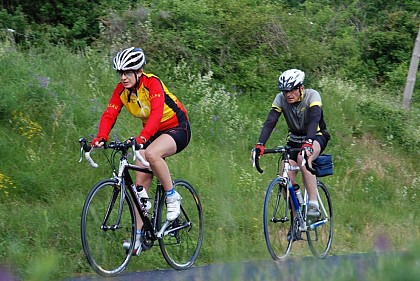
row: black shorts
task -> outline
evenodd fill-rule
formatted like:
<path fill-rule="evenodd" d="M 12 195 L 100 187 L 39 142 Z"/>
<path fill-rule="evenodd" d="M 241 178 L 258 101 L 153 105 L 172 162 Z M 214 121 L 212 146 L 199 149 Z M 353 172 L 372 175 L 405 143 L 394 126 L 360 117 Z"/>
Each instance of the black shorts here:
<path fill-rule="evenodd" d="M 316 134 L 315 139 L 320 145 L 320 149 L 321 148 L 320 154 L 324 151 L 328 143 L 329 139 L 323 135 L 317 135 Z M 293 148 L 301 148 L 302 144 L 303 143 L 292 142 L 290 141 L 286 144 Z M 291 152 L 290 153 L 290 159 L 294 160 L 296 163 L 297 161 L 299 151 L 293 151 Z"/>
<path fill-rule="evenodd" d="M 185 122 L 185 123 L 180 124 L 176 127 L 163 131 L 158 131 L 155 135 L 150 138 L 150 140 L 145 143 L 144 148 L 146 148 L 156 139 L 163 134 L 167 134 L 173 138 L 176 144 L 177 148 L 176 153 L 178 153 L 181 151 L 185 148 L 186 148 L 190 141 L 191 137 L 191 130 L 189 122 Z"/>

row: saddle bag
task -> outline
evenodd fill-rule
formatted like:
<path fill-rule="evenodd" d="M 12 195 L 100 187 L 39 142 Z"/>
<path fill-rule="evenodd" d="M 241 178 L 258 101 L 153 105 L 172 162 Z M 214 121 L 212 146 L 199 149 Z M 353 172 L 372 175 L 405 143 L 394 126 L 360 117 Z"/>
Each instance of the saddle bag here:
<path fill-rule="evenodd" d="M 312 164 L 315 171 L 317 177 L 323 177 L 328 176 L 333 174 L 333 167 L 334 167 L 331 154 L 322 154 L 318 156 L 318 157 Z"/>

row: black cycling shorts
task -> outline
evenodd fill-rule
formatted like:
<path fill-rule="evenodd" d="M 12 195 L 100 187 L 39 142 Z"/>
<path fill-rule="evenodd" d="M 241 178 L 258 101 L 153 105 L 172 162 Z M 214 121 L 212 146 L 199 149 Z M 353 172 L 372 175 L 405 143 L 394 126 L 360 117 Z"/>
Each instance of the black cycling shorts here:
<path fill-rule="evenodd" d="M 328 143 L 329 139 L 323 135 L 316 135 L 315 137 L 315 141 L 316 141 L 320 144 L 320 148 L 321 148 L 320 154 L 324 151 Z M 290 159 L 295 161 L 296 163 L 297 161 L 299 151 L 291 151 L 290 154 Z M 302 144 L 303 143 L 292 142 L 290 141 L 286 144 L 293 148 L 301 148 Z"/>
<path fill-rule="evenodd" d="M 158 131 L 155 135 L 150 138 L 150 140 L 145 143 L 144 148 L 146 148 L 156 139 L 163 134 L 167 134 L 173 138 L 176 144 L 177 148 L 176 153 L 178 153 L 184 149 L 185 148 L 186 148 L 190 141 L 191 137 L 191 130 L 189 122 L 185 122 L 185 123 L 180 124 L 176 127 L 163 131 Z"/>

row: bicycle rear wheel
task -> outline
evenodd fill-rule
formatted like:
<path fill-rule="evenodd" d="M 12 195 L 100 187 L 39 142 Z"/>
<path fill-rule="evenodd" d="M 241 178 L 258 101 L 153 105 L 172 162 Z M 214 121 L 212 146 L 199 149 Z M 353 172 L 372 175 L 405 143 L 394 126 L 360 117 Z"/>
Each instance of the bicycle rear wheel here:
<path fill-rule="evenodd" d="M 100 182 L 92 188 L 88 195 L 83 208 L 81 219 L 81 237 L 83 249 L 87 259 L 92 268 L 99 274 L 106 277 L 114 276 L 122 272 L 127 266 L 132 255 L 136 230 L 136 219 L 134 213 L 134 205 L 130 196 L 125 196 L 124 202 L 121 202 L 121 189 L 115 180 L 109 179 Z M 122 245 L 124 240 L 130 241 L 130 250 L 124 249 Z"/>
<path fill-rule="evenodd" d="M 317 186 L 319 196 L 318 199 L 320 207 L 321 217 L 315 222 L 310 222 L 315 228 L 307 230 L 307 238 L 310 249 L 313 255 L 320 258 L 323 258 L 328 255 L 328 253 L 331 247 L 333 236 L 333 211 L 331 199 L 329 192 L 327 188 L 322 182 L 318 181 Z"/>
<path fill-rule="evenodd" d="M 288 237 L 288 235 L 293 237 L 292 232 L 294 222 L 292 218 L 293 218 L 290 208 L 287 212 L 286 206 L 287 207 L 285 196 L 287 191 L 285 187 L 281 185 L 279 179 L 274 179 L 268 186 L 265 197 L 263 215 L 263 223 L 265 240 L 269 252 L 274 260 L 281 260 L 285 259 L 291 250 L 293 239 Z"/>
<path fill-rule="evenodd" d="M 165 232 L 166 233 L 162 239 L 159 239 L 159 245 L 162 253 L 165 259 L 170 266 L 175 269 L 180 270 L 186 269 L 192 266 L 197 258 L 203 241 L 203 216 L 201 203 L 197 194 L 193 187 L 188 182 L 181 180 L 176 180 L 174 183 L 174 188 L 182 196 L 181 207 L 181 213 L 179 217 L 171 223 Z M 158 211 L 158 223 L 160 229 L 166 221 L 166 211 L 165 196 L 163 196 L 163 200 L 161 200 Z"/>

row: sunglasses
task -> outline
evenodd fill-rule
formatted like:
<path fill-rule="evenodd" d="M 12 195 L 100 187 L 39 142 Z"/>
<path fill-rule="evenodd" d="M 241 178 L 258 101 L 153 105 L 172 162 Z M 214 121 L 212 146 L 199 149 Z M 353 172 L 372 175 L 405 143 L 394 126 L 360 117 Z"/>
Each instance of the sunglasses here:
<path fill-rule="evenodd" d="M 301 87 L 296 87 L 291 90 L 283 90 L 283 94 L 285 94 L 285 95 L 289 93 L 289 92 L 293 92 L 300 88 Z"/>
<path fill-rule="evenodd" d="M 124 75 L 128 78 L 129 78 L 133 77 L 135 73 L 131 70 L 127 70 L 129 71 L 119 71 L 118 73 L 120 78 L 122 78 L 123 74 Z"/>

